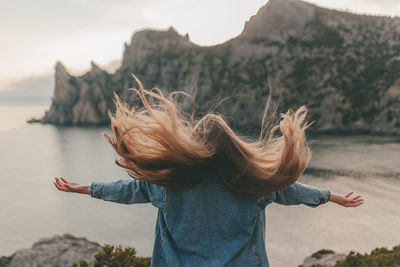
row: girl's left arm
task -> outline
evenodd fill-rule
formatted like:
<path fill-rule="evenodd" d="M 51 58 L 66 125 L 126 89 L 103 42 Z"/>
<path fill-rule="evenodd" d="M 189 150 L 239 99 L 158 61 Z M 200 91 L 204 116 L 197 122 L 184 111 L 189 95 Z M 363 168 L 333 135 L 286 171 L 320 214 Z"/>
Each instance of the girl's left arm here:
<path fill-rule="evenodd" d="M 295 205 L 304 204 L 311 207 L 316 207 L 329 201 L 331 197 L 331 193 L 329 190 L 325 190 L 319 189 L 315 187 L 299 183 L 300 182 L 296 182 L 291 185 L 283 189 L 276 191 L 272 193 L 272 201 L 280 204 L 287 205 Z"/>
<path fill-rule="evenodd" d="M 270 197 L 271 199 L 270 201 L 285 205 L 293 205 L 304 204 L 311 207 L 316 207 L 329 201 L 340 205 L 346 207 L 356 207 L 362 204 L 364 200 L 361 195 L 359 195 L 351 198 L 352 192 L 343 197 L 337 194 L 332 193 L 328 190 L 319 189 L 315 187 L 295 182 L 295 183 L 286 188 L 273 192 Z"/>

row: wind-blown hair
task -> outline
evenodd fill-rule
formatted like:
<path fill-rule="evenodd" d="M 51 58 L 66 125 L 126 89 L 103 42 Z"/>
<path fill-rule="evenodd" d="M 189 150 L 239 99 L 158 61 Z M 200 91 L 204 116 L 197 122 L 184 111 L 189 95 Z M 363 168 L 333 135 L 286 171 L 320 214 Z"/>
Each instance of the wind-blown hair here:
<path fill-rule="evenodd" d="M 281 122 L 266 132 L 261 131 L 260 136 L 256 141 L 240 136 L 234 132 L 220 115 L 209 113 L 196 122 L 190 120 L 179 110 L 172 93 L 166 98 L 159 89 L 145 90 L 139 79 L 134 76 L 140 88 L 135 90 L 144 107 L 130 107 L 115 94 L 115 101 L 116 109 L 113 115 L 109 110 L 109 115 L 114 138 L 104 133 L 107 140 L 121 158 L 115 162 L 127 171 L 131 177 L 166 187 L 181 187 L 188 186 L 198 183 L 204 176 L 203 171 L 210 166 L 216 168 L 223 185 L 236 197 L 259 197 L 288 186 L 295 182 L 303 173 L 309 161 L 311 154 L 310 150 L 305 143 L 305 131 L 308 126 L 306 122 L 307 108 L 301 107 L 295 111 L 289 111 L 285 114 L 281 114 Z M 262 121 L 263 126 L 265 120 L 268 107 L 266 107 Z"/>

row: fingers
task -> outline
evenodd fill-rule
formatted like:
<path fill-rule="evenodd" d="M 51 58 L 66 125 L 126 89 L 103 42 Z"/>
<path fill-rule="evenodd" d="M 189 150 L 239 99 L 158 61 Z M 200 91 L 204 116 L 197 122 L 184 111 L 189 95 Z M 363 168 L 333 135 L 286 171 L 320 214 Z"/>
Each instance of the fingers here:
<path fill-rule="evenodd" d="M 58 177 L 55 177 L 56 182 L 54 182 L 54 184 L 58 190 L 68 192 L 72 192 L 71 187 L 68 185 L 61 182 Z M 63 181 L 65 181 L 64 178 Z"/>
<path fill-rule="evenodd" d="M 78 185 L 78 183 L 70 182 L 69 182 L 62 177 L 59 178 L 66 184 L 73 185 Z"/>
<path fill-rule="evenodd" d="M 351 201 L 348 203 L 353 203 L 354 204 L 359 203 L 365 201 L 362 199 L 357 199 L 359 200 Z"/>
<path fill-rule="evenodd" d="M 361 195 L 359 195 L 351 199 L 348 199 L 346 205 L 344 206 L 351 207 L 356 207 L 363 204 L 364 202 L 364 201 Z"/>
<path fill-rule="evenodd" d="M 355 197 L 350 199 L 347 199 L 348 202 L 352 202 L 352 203 L 356 202 L 363 201 L 363 199 L 361 195 L 359 195 Z"/>
<path fill-rule="evenodd" d="M 59 179 L 60 178 L 55 177 L 56 182 L 58 186 L 63 187 L 64 184 L 61 183 Z"/>
<path fill-rule="evenodd" d="M 349 195 L 351 195 L 355 192 L 351 192 L 344 197 L 347 198 L 351 196 Z"/>
<path fill-rule="evenodd" d="M 361 205 L 365 202 L 361 201 L 360 202 L 354 203 L 352 203 L 350 207 L 356 207 Z"/>
<path fill-rule="evenodd" d="M 68 192 L 69 190 L 63 186 L 58 184 L 57 182 L 54 182 L 55 187 L 59 190 L 62 191 Z"/>

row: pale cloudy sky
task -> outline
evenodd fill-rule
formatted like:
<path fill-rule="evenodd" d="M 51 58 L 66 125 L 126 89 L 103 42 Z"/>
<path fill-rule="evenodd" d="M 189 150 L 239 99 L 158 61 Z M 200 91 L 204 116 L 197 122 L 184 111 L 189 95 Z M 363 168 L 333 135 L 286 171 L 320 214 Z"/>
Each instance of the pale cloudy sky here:
<path fill-rule="evenodd" d="M 133 32 L 145 28 L 154 28 L 165 29 L 172 25 L 182 34 L 189 33 L 191 41 L 201 45 L 213 45 L 227 40 L 239 34 L 243 28 L 244 22 L 260 8 L 268 0 L 34 0 L 0 0 L 0 91 L 8 83 L 25 77 L 52 73 L 55 62 L 60 59 L 71 71 L 76 73 L 88 68 L 91 60 L 103 64 L 121 57 L 124 42 L 129 42 Z M 306 0 L 322 6 L 346 9 L 357 12 L 380 14 L 400 15 L 400 0 Z"/>

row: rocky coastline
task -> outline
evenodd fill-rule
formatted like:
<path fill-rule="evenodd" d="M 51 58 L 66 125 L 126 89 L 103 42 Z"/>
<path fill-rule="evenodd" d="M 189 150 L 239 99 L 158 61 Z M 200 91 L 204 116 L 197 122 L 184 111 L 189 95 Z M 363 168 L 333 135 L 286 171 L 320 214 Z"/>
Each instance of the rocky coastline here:
<path fill-rule="evenodd" d="M 32 247 L 18 250 L 10 256 L 0 256 L 0 267 L 30 267 L 35 266 L 48 267 L 52 267 L 56 266 L 61 267 L 71 267 L 73 263 L 83 258 L 91 267 L 94 261 L 94 254 L 100 250 L 101 246 L 99 243 L 90 241 L 82 237 L 76 237 L 70 234 L 65 234 L 63 235 L 57 235 L 50 238 L 44 238 L 34 243 Z M 331 252 L 327 253 L 319 253 L 306 258 L 301 266 L 304 267 L 310 267 L 318 264 L 322 266 L 333 266 L 338 261 L 344 259 L 347 255 Z"/>
<path fill-rule="evenodd" d="M 129 255 L 129 261 L 139 265 L 137 266 L 149 266 L 151 258 L 135 257 L 136 253 L 136 249 L 128 247 L 115 250 L 115 257 L 112 256 L 114 246 L 106 245 L 100 246 L 100 244 L 88 240 L 82 237 L 76 237 L 70 234 L 58 235 L 49 238 L 44 238 L 34 243 L 32 247 L 18 250 L 10 256 L 0 256 L 0 267 L 30 267 L 34 266 L 49 267 L 71 267 L 75 262 L 81 266 L 92 266 L 96 264 L 107 262 L 119 265 L 123 260 L 121 255 Z M 303 262 L 299 267 L 341 267 L 352 266 L 356 267 L 379 266 L 398 266 L 400 263 L 400 246 L 394 246 L 391 250 L 384 247 L 375 249 L 369 253 L 362 254 L 352 251 L 348 254 L 338 253 L 328 249 L 322 249 L 305 258 Z M 86 264 L 81 265 L 82 261 Z"/>

